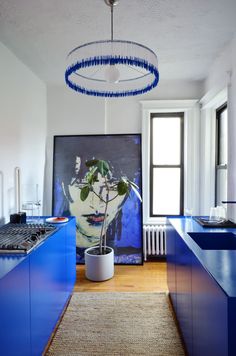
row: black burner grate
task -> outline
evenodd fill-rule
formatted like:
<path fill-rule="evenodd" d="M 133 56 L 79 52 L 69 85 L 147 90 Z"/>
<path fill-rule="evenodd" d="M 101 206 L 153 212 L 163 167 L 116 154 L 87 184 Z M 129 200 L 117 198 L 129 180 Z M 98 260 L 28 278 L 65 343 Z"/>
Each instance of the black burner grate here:
<path fill-rule="evenodd" d="M 12 224 L 10 223 L 0 227 L 0 253 L 28 253 L 33 247 L 37 246 L 40 242 L 53 233 L 53 232 L 58 229 L 54 226 L 49 224 Z"/>

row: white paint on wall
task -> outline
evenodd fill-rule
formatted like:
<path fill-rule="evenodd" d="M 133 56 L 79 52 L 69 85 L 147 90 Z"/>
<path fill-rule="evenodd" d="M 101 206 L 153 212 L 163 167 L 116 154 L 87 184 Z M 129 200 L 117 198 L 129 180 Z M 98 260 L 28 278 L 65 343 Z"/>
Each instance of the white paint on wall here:
<path fill-rule="evenodd" d="M 229 100 L 228 111 L 229 122 L 228 125 L 228 137 L 229 141 L 228 154 L 228 199 L 236 201 L 236 138 L 235 140 L 236 134 L 236 36 L 232 42 L 231 49 L 231 55 L 232 65 L 230 69 L 230 75 L 228 85 Z M 236 222 L 236 204 L 234 205 L 228 205 L 228 216 L 232 218 Z"/>
<path fill-rule="evenodd" d="M 209 145 L 207 141 L 212 139 L 212 125 L 204 122 L 204 114 L 206 118 L 207 110 L 212 110 L 207 107 L 207 103 L 213 102 L 213 110 L 216 106 L 213 98 L 217 98 L 223 90 L 227 90 L 228 110 L 228 200 L 236 200 L 236 139 L 235 141 L 236 133 L 236 103 L 235 99 L 236 95 L 236 36 L 222 53 L 215 60 L 211 68 L 211 70 L 205 82 L 205 94 L 201 101 L 203 105 L 203 112 L 205 106 L 205 112 L 202 116 L 202 125 L 205 125 L 205 137 L 202 136 L 202 140 L 201 145 Z M 209 185 L 209 169 L 212 165 L 212 160 L 207 162 L 205 162 L 202 167 L 204 172 L 205 177 L 208 181 L 205 185 L 201 183 L 201 189 L 200 194 L 202 198 L 204 210 L 206 213 L 206 208 L 213 204 L 212 197 L 212 186 Z M 236 205 L 228 205 L 228 218 L 236 221 Z M 209 188 L 208 195 L 211 200 L 206 201 L 205 196 L 207 193 L 206 188 L 208 184 Z M 211 157 L 215 156 L 211 153 Z M 211 113 L 207 116 L 210 117 Z M 212 185 L 214 184 L 212 179 Z"/>
<path fill-rule="evenodd" d="M 53 163 L 53 140 L 55 135 L 86 135 L 91 134 L 93 135 L 106 133 L 106 123 L 105 100 L 101 98 L 97 98 L 84 95 L 75 92 L 64 85 L 65 86 L 49 86 L 47 99 L 48 105 L 48 123 L 46 153 L 46 163 L 44 197 L 44 214 L 49 216 L 52 212 L 52 197 Z"/>
<path fill-rule="evenodd" d="M 11 52 L 0 42 L 0 56 L 1 60 L 0 73 L 1 80 L 0 83 L 0 122 L 1 126 L 0 135 L 0 171 L 2 172 L 3 186 L 3 193 L 1 199 L 3 199 L 3 216 L 7 223 L 10 214 L 16 212 L 15 201 L 14 171 L 15 167 L 19 167 L 21 172 L 21 186 L 28 184 L 33 185 L 39 184 L 40 190 L 40 201 L 42 198 L 45 154 L 46 120 L 47 115 L 46 110 L 46 85 L 33 73 Z"/>
<path fill-rule="evenodd" d="M 183 100 L 196 98 L 200 98 L 203 93 L 203 82 L 199 81 L 194 81 L 190 82 L 186 81 L 162 81 L 161 78 L 158 86 L 153 90 L 144 95 L 132 97 L 113 99 L 107 99 L 107 123 L 108 133 L 141 133 L 142 122 L 142 113 L 140 105 L 140 101 L 149 100 Z"/>
<path fill-rule="evenodd" d="M 44 192 L 44 215 L 52 214 L 52 195 L 53 151 L 53 135 L 110 134 L 135 133 L 141 133 L 141 113 L 140 100 L 157 98 L 164 99 L 183 99 L 200 98 L 202 94 L 202 82 L 170 81 L 166 82 L 160 81 L 159 86 L 151 92 L 141 96 L 111 99 L 96 98 L 80 94 L 65 86 L 49 86 L 47 99 L 48 105 L 48 123 L 47 138 L 46 161 L 45 187 Z"/>
<path fill-rule="evenodd" d="M 212 208 L 215 204 L 215 177 L 216 137 L 216 110 L 221 106 L 227 101 L 228 94 L 227 87 L 215 95 L 213 99 L 209 100 L 209 96 L 207 94 L 201 101 L 200 131 L 200 140 L 199 142 L 200 150 L 200 209 L 201 215 L 209 215 L 211 206 Z"/>
<path fill-rule="evenodd" d="M 110 134 L 135 133 L 141 133 L 141 113 L 140 100 L 151 99 L 185 99 L 200 98 L 202 95 L 202 87 L 203 83 L 199 81 L 195 82 L 177 81 L 160 81 L 158 87 L 145 95 L 133 97 L 121 98 L 107 98 L 107 99 L 91 97 L 80 94 L 65 86 L 49 86 L 47 99 L 48 105 L 48 123 L 47 138 L 46 161 L 45 187 L 44 192 L 44 215 L 52 214 L 52 202 L 53 146 L 53 135 Z"/>
<path fill-rule="evenodd" d="M 1 77 L 0 87 L 1 93 L 0 118 L 1 126 L 0 139 L 0 171 L 2 171 L 3 190 L 2 197 L 3 214 L 6 220 L 15 209 L 14 196 L 14 168 L 20 166 L 22 183 L 25 187 L 32 187 L 39 183 L 39 193 L 41 201 L 43 189 L 45 198 L 44 213 L 51 214 L 52 181 L 53 163 L 53 135 L 60 135 L 141 133 L 141 115 L 140 100 L 181 100 L 204 97 L 205 101 L 209 100 L 229 83 L 229 74 L 231 74 L 231 82 L 229 86 L 229 184 L 228 198 L 236 200 L 236 163 L 235 159 L 236 147 L 235 139 L 236 129 L 236 103 L 234 99 L 236 95 L 236 39 L 226 47 L 224 52 L 215 60 L 208 77 L 204 84 L 200 82 L 172 81 L 160 81 L 158 87 L 145 95 L 130 98 L 106 99 L 85 96 L 77 93 L 65 86 L 52 86 L 48 88 L 46 98 L 46 85 L 40 80 L 4 46 L 0 43 L 0 53 L 2 64 L 0 69 Z M 200 172 L 201 187 L 205 187 L 202 193 L 204 197 L 203 206 L 209 206 L 209 199 L 206 199 L 206 194 L 210 193 L 210 200 L 213 194 L 206 189 L 206 177 L 208 173 L 207 168 L 204 173 Z M 207 152 L 205 152 L 205 167 L 209 166 Z M 209 138 L 206 130 L 203 136 L 206 142 Z M 231 206 L 231 215 L 236 216 Z M 47 131 L 47 144 L 45 150 L 45 141 Z M 205 121 L 203 115 L 200 121 Z M 44 179 L 44 164 L 46 171 Z"/>

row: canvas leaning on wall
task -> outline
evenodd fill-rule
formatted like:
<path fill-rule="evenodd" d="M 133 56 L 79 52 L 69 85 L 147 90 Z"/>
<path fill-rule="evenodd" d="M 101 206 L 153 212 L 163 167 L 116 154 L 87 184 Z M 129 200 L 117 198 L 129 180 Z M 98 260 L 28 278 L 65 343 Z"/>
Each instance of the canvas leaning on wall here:
<path fill-rule="evenodd" d="M 142 186 L 141 179 L 142 175 L 141 168 L 141 135 L 137 134 L 123 134 L 121 135 L 92 135 L 58 136 L 54 136 L 53 193 L 53 207 L 52 212 L 54 216 L 76 216 L 76 243 L 77 263 L 84 263 L 84 253 L 85 249 L 99 244 L 101 226 L 104 216 L 104 211 L 103 202 L 98 197 L 102 192 L 98 190 L 98 196 L 91 194 L 85 201 L 81 201 L 80 196 L 80 192 L 85 182 L 84 178 L 87 168 L 84 162 L 94 159 L 107 160 L 112 168 L 112 175 L 108 183 L 111 184 L 121 177 L 126 177 L 140 187 Z M 115 264 L 143 264 L 142 241 L 142 204 L 132 190 L 128 196 L 121 196 L 113 201 L 109 205 L 107 221 L 107 245 L 114 248 Z"/>

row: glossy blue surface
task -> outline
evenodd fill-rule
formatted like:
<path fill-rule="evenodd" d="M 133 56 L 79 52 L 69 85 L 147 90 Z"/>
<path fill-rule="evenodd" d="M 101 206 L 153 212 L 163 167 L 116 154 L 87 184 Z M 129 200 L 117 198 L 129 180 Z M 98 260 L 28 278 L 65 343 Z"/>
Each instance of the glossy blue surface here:
<path fill-rule="evenodd" d="M 199 233 L 199 232 L 191 232 L 187 234 L 197 243 L 197 244 L 201 249 L 208 250 L 236 250 L 236 240 L 235 236 L 236 235 L 231 232 L 204 233 L 204 232 Z"/>
<path fill-rule="evenodd" d="M 27 256 L 25 255 L 20 255 L 2 254 L 4 255 L 0 255 L 0 279 L 4 277 L 11 271 L 19 264 L 24 261 Z"/>
<path fill-rule="evenodd" d="M 168 238 L 166 239 L 167 249 L 168 253 L 166 257 L 167 261 L 167 281 L 171 300 L 174 307 L 176 310 L 177 305 L 176 290 L 176 251 L 175 246 L 176 236 L 177 234 L 175 230 L 168 225 L 167 225 L 166 229 L 167 235 Z"/>
<path fill-rule="evenodd" d="M 5 277 L 0 280 L 0 355 L 5 356 L 11 356 L 15 355 L 24 356 L 30 355 L 30 311 L 29 307 L 30 303 L 29 295 L 29 259 L 26 259 L 14 268 L 14 272 L 8 273 Z"/>
<path fill-rule="evenodd" d="M 192 291 L 191 278 L 191 267 L 190 269 L 192 253 L 181 238 L 177 234 L 175 243 L 176 255 L 176 302 L 177 306 L 176 313 L 179 324 L 182 331 L 182 334 L 185 341 L 187 350 L 191 355 L 192 349 L 192 299 L 191 295 Z"/>
<path fill-rule="evenodd" d="M 212 276 L 222 289 L 227 296 L 232 297 L 236 297 L 236 250 L 205 250 L 201 249 L 195 241 L 189 236 L 189 232 L 207 233 L 226 232 L 231 232 L 236 234 L 236 229 L 226 228 L 204 228 L 192 219 L 190 218 L 174 218 L 169 220 L 171 224 L 186 244 L 192 251 L 206 271 Z"/>
<path fill-rule="evenodd" d="M 213 243 L 218 249 L 220 245 L 219 239 L 225 239 L 226 245 L 231 247 L 234 242 L 236 229 L 203 228 L 190 218 L 176 218 L 168 220 L 172 223 L 167 230 L 167 262 L 168 284 L 172 301 L 174 296 L 175 303 L 173 305 L 184 341 L 189 355 L 200 356 L 204 355 L 225 356 L 231 356 L 236 355 L 235 320 L 236 320 L 236 299 L 235 295 L 236 283 L 235 273 L 236 267 L 236 255 L 234 250 L 211 250 Z M 209 242 L 210 238 L 217 240 L 213 242 Z M 203 249 L 208 246 L 210 249 Z M 200 247 L 201 243 L 203 248 Z"/>
<path fill-rule="evenodd" d="M 228 332 L 229 328 L 228 323 L 228 298 L 211 276 L 204 269 L 196 257 L 192 254 L 191 264 L 192 282 L 192 314 L 189 319 L 190 323 L 192 318 L 192 328 L 193 336 L 192 340 L 193 346 L 193 355 L 200 356 L 205 355 L 224 356 L 228 356 L 230 347 L 232 352 L 234 350 L 230 344 L 231 342 L 228 338 Z"/>
<path fill-rule="evenodd" d="M 57 233 L 53 235 L 39 248 L 30 255 L 30 266 L 31 274 L 30 278 L 31 282 L 31 333 L 32 355 L 41 355 L 48 340 L 48 339 L 53 331 L 56 322 L 60 316 L 67 298 L 65 280 L 66 267 L 65 244 L 65 229 L 61 229 Z"/>
<path fill-rule="evenodd" d="M 18 356 L 41 355 L 71 294 L 75 283 L 76 267 L 75 218 L 70 218 L 68 223 L 57 224 L 58 229 L 27 255 L 22 256 L 14 255 L 0 255 L 0 268 L 1 272 L 0 285 L 0 355 Z"/>

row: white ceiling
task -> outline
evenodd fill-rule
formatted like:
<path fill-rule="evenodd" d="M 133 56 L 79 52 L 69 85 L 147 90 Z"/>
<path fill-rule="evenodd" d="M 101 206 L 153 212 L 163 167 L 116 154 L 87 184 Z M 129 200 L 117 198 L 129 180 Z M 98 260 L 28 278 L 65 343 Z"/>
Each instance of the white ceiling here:
<path fill-rule="evenodd" d="M 134 41 L 146 45 L 156 52 L 159 60 L 160 80 L 176 79 L 189 80 L 203 80 L 207 75 L 214 60 L 224 49 L 236 33 L 236 0 L 121 0 L 114 10 L 114 38 Z M 62 83 L 64 79 L 64 71 L 68 52 L 78 45 L 95 40 L 110 39 L 110 8 L 104 4 L 104 0 L 0 0 L 0 41 L 10 49 L 43 80 L 48 83 Z"/>

